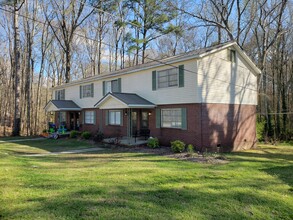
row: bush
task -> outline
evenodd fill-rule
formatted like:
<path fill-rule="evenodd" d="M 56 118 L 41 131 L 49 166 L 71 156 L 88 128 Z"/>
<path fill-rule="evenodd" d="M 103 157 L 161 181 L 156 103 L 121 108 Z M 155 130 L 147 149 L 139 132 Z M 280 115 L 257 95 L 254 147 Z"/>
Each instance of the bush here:
<path fill-rule="evenodd" d="M 148 147 L 153 148 L 158 148 L 159 146 L 159 142 L 158 138 L 154 138 L 150 137 L 148 140 L 147 145 Z"/>
<path fill-rule="evenodd" d="M 82 138 L 85 139 L 89 139 L 91 137 L 91 133 L 87 131 L 84 131 L 81 135 Z"/>
<path fill-rule="evenodd" d="M 73 130 L 73 131 L 70 132 L 70 136 L 68 137 L 72 138 L 76 138 L 78 135 L 78 131 Z"/>
<path fill-rule="evenodd" d="M 265 124 L 266 124 L 265 120 L 258 120 L 256 126 L 256 136 L 258 141 L 264 141 L 265 128 Z"/>
<path fill-rule="evenodd" d="M 187 147 L 187 151 L 188 155 L 192 155 L 194 152 L 194 146 L 191 144 L 190 143 Z"/>
<path fill-rule="evenodd" d="M 98 131 L 97 134 L 96 133 L 93 139 L 95 142 L 102 142 L 104 138 L 104 134 L 100 131 Z"/>
<path fill-rule="evenodd" d="M 185 147 L 185 143 L 181 141 L 177 140 L 176 140 L 172 142 L 171 143 L 171 148 L 174 153 L 180 153 L 184 151 Z"/>

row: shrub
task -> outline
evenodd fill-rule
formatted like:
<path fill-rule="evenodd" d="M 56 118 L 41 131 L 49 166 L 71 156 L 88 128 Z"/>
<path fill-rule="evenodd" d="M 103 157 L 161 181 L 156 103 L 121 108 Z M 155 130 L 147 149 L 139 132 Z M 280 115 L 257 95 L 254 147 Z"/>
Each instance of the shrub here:
<path fill-rule="evenodd" d="M 188 155 L 190 155 L 191 156 L 194 152 L 194 146 L 191 144 L 190 143 L 187 147 L 187 151 Z"/>
<path fill-rule="evenodd" d="M 87 131 L 84 131 L 81 135 L 82 138 L 85 139 L 89 139 L 91 137 L 91 133 Z"/>
<path fill-rule="evenodd" d="M 93 140 L 96 142 L 102 142 L 104 138 L 104 134 L 100 131 L 98 131 L 96 135 L 95 133 Z"/>
<path fill-rule="evenodd" d="M 174 153 L 180 153 L 184 151 L 185 147 L 185 143 L 179 140 L 174 140 L 176 141 L 171 142 L 171 148 Z"/>
<path fill-rule="evenodd" d="M 76 138 L 78 135 L 78 131 L 73 130 L 70 132 L 70 136 L 68 137 L 72 138 Z"/>
<path fill-rule="evenodd" d="M 158 138 L 154 138 L 150 137 L 148 140 L 147 145 L 148 147 L 153 148 L 158 148 L 159 146 L 159 142 Z"/>
<path fill-rule="evenodd" d="M 266 124 L 265 120 L 259 120 L 261 121 L 257 121 L 256 128 L 256 132 L 257 140 L 260 141 L 264 141 L 265 123 Z"/>

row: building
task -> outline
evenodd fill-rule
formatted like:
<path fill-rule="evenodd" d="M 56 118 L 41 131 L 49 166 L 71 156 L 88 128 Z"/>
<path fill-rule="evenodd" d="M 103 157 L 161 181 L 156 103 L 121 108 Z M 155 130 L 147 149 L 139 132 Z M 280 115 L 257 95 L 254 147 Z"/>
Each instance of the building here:
<path fill-rule="evenodd" d="M 192 144 L 201 150 L 213 150 L 217 147 L 221 147 L 226 151 L 248 149 L 252 147 L 256 141 L 257 76 L 261 72 L 249 58 L 235 42 L 226 43 L 151 62 L 105 74 L 91 77 L 72 82 L 53 88 L 53 99 L 45 107 L 46 111 L 55 113 L 57 126 L 63 123 L 70 129 L 78 129 L 93 132 L 102 131 L 106 137 L 124 136 L 129 137 L 149 130 L 151 137 L 157 137 L 162 145 L 169 145 L 172 140 L 181 140 L 188 144 Z"/>

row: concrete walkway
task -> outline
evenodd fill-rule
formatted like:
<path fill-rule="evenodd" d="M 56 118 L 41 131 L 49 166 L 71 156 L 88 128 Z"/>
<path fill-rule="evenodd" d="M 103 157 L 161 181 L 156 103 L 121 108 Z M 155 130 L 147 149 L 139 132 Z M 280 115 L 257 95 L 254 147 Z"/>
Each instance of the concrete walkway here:
<path fill-rule="evenodd" d="M 81 149 L 73 150 L 58 152 L 51 152 L 39 154 L 35 154 L 21 155 L 24 156 L 29 157 L 46 156 L 56 155 L 65 154 L 72 154 L 81 153 L 92 152 L 97 151 L 104 150 L 103 148 L 95 147 L 96 148 L 91 148 Z"/>

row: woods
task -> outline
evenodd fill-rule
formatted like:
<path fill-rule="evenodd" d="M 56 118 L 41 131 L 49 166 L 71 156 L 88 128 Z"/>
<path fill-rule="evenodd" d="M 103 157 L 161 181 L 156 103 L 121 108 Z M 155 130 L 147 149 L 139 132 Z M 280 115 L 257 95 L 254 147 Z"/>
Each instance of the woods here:
<path fill-rule="evenodd" d="M 112 0 L 108 1 L 86 0 L 65 0 L 59 1 L 53 0 L 9 1 L 1 0 L 0 5 L 0 83 L 0 135 L 31 135 L 38 134 L 45 128 L 49 116 L 45 114 L 43 108 L 51 97 L 50 88 L 79 79 L 102 74 L 178 54 L 232 40 L 237 42 L 252 59 L 263 72 L 259 77 L 258 126 L 260 135 L 259 139 L 266 140 L 289 140 L 293 138 L 293 20 L 293 0 L 259 0 L 255 1 L 225 0 L 190 1 L 169 0 L 165 1 L 157 0 Z"/>

